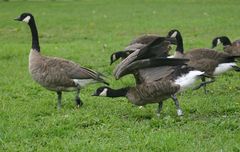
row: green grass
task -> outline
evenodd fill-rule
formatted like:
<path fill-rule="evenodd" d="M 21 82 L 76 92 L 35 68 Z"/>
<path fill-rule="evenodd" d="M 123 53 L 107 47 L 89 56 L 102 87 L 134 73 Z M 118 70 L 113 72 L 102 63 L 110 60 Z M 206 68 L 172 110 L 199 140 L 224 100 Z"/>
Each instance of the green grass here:
<path fill-rule="evenodd" d="M 206 0 L 202 1 L 194 0 L 183 1 L 179 0 L 125 0 L 117 1 L 107 0 L 103 1 L 83 0 L 79 2 L 71 1 L 29 2 L 25 1 L 7 2 L 0 1 L 0 79 L 0 151 L 129 151 L 226 151 L 240 152 L 240 90 L 235 89 L 240 85 L 239 73 L 232 72 L 219 76 L 216 83 L 209 85 L 209 89 L 214 92 L 205 95 L 202 90 L 192 91 L 190 90 L 178 96 L 185 115 L 178 119 L 172 100 L 167 100 L 164 104 L 160 119 L 155 115 L 156 105 L 149 105 L 143 109 L 139 109 L 133 106 L 124 98 L 113 99 L 92 97 L 91 95 L 100 84 L 91 85 L 83 90 L 81 94 L 84 105 L 79 109 L 75 108 L 74 100 L 75 93 L 63 93 L 63 108 L 59 112 L 56 108 L 56 94 L 46 90 L 33 81 L 28 72 L 28 57 L 31 41 L 30 31 L 26 24 L 12 21 L 23 12 L 32 12 L 35 16 L 39 31 L 41 48 L 44 55 L 61 57 L 72 60 L 82 65 L 101 72 L 109 76 L 110 87 L 117 88 L 134 84 L 134 80 L 131 75 L 116 82 L 112 76 L 113 66 L 109 66 L 109 57 L 112 52 L 124 48 L 133 38 L 145 33 L 154 33 L 162 35 L 166 35 L 169 30 L 176 28 L 182 32 L 186 50 L 201 47 L 210 47 L 212 38 L 221 35 L 227 35 L 233 40 L 240 38 L 239 0 Z"/>

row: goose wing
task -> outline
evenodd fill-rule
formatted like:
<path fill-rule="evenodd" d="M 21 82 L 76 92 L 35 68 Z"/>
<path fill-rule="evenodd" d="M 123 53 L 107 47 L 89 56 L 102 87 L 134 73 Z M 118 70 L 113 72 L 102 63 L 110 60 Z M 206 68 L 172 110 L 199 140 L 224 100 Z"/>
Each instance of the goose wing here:
<path fill-rule="evenodd" d="M 240 55 L 229 54 L 225 52 L 220 52 L 210 49 L 195 49 L 191 51 L 187 53 L 186 53 L 185 57 L 191 59 L 193 62 L 199 60 L 205 59 L 214 60 L 213 62 L 217 62 L 218 64 L 222 63 L 226 63 L 235 62 L 235 58 L 240 58 Z"/>
<path fill-rule="evenodd" d="M 180 88 L 180 86 L 175 84 L 168 80 L 167 81 L 161 80 L 162 81 L 157 81 L 149 83 L 145 83 L 136 86 L 136 92 L 138 92 L 139 96 L 144 99 L 148 99 L 153 100 L 152 102 L 156 101 L 157 100 L 164 100 L 170 97 L 171 95 L 176 93 Z"/>
<path fill-rule="evenodd" d="M 143 59 L 146 59 L 156 57 L 164 57 L 168 56 L 168 51 L 170 50 L 169 46 L 170 42 L 168 41 L 173 41 L 174 44 L 175 39 L 171 38 L 160 37 L 156 39 L 148 45 L 147 45 L 141 49 L 139 49 L 130 54 L 130 55 L 117 65 L 113 73 L 116 79 L 120 78 L 120 73 L 126 69 L 128 70 L 127 67 L 129 65 L 135 61 Z"/>
<path fill-rule="evenodd" d="M 138 84 L 141 83 L 146 82 L 148 82 L 146 83 L 151 82 L 159 80 L 163 78 L 165 78 L 174 72 L 174 68 L 171 66 L 159 66 L 161 67 L 156 67 L 141 69 L 137 72 L 135 78 L 137 78 L 137 82 Z"/>
<path fill-rule="evenodd" d="M 103 74 L 100 73 L 84 67 L 82 67 L 78 64 L 75 63 L 71 61 L 66 60 L 59 58 L 47 58 L 49 59 L 45 61 L 48 66 L 49 67 L 50 67 L 58 73 L 58 72 L 62 74 L 63 77 L 67 77 L 70 79 L 91 79 L 95 80 L 99 82 L 106 83 L 107 85 L 107 83 L 103 78 Z"/>
<path fill-rule="evenodd" d="M 186 53 L 186 57 L 189 58 L 191 58 L 193 60 L 197 60 L 205 58 L 208 59 L 217 60 L 221 60 L 222 58 L 222 60 L 226 59 L 230 57 L 230 55 L 224 52 L 220 52 L 210 49 L 201 48 L 199 49 L 194 49 Z"/>
<path fill-rule="evenodd" d="M 131 41 L 129 45 L 131 45 L 137 43 L 144 44 L 148 44 L 157 38 L 161 37 L 159 35 L 149 34 L 145 34 L 147 35 L 143 35 L 137 38 L 132 41 Z"/>
<path fill-rule="evenodd" d="M 129 74 L 134 74 L 138 72 L 135 72 L 141 69 L 144 69 L 161 66 L 171 66 L 182 65 L 189 61 L 188 59 L 184 59 L 170 58 L 149 58 L 151 59 L 147 59 L 139 60 L 135 61 L 127 65 L 123 68 L 119 69 L 115 74 L 115 78 L 118 79 L 123 76 Z M 152 71 L 150 70 L 147 70 L 145 71 L 147 73 L 146 71 Z"/>
<path fill-rule="evenodd" d="M 233 42 L 231 46 L 227 45 L 228 46 L 224 46 L 224 52 L 226 52 L 232 55 L 236 56 L 240 56 L 240 40 L 237 40 Z"/>

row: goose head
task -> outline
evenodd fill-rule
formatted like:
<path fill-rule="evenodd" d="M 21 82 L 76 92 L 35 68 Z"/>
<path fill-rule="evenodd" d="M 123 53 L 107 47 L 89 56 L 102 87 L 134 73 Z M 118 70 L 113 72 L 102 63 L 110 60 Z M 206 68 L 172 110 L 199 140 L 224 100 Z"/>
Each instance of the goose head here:
<path fill-rule="evenodd" d="M 20 21 L 22 21 L 28 23 L 28 24 L 34 20 L 34 18 L 32 14 L 30 13 L 23 13 L 18 17 L 13 20 Z"/>
<path fill-rule="evenodd" d="M 222 43 L 224 46 L 229 45 L 231 45 L 231 43 L 230 39 L 226 36 L 219 36 L 221 37 L 217 37 L 212 40 L 212 48 L 215 48 L 218 44 Z"/>
<path fill-rule="evenodd" d="M 170 37 L 178 39 L 181 35 L 179 31 L 179 30 L 174 29 L 170 31 L 169 30 L 167 37 Z"/>
<path fill-rule="evenodd" d="M 180 30 L 174 29 L 170 31 L 169 31 L 167 35 L 167 37 L 172 38 L 176 38 L 177 42 L 177 46 L 176 51 L 183 53 L 184 50 L 183 45 L 183 40 L 180 32 L 178 31 Z"/>
<path fill-rule="evenodd" d="M 110 60 L 110 66 L 112 64 L 119 59 L 119 58 L 124 57 L 124 52 L 123 51 L 120 51 L 116 52 L 112 54 L 111 53 Z"/>
<path fill-rule="evenodd" d="M 100 87 L 95 91 L 96 92 L 91 95 L 94 96 L 101 96 L 106 97 L 110 94 L 109 93 L 112 89 L 108 87 L 104 86 L 102 87 Z"/>

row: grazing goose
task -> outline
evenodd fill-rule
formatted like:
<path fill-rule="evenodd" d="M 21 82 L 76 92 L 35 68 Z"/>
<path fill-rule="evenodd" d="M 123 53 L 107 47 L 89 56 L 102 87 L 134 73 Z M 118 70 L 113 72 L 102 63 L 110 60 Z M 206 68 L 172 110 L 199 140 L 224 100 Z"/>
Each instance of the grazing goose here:
<path fill-rule="evenodd" d="M 80 91 L 84 86 L 90 83 L 94 83 L 98 82 L 107 83 L 102 77 L 103 75 L 87 68 L 82 67 L 74 62 L 54 57 L 48 57 L 40 55 L 40 47 L 38 37 L 38 33 L 34 18 L 32 14 L 28 13 L 22 13 L 19 17 L 14 20 L 26 22 L 29 26 L 31 30 L 32 36 L 32 47 L 30 51 L 29 58 L 29 71 L 33 79 L 37 82 L 42 86 L 49 90 L 56 92 L 58 97 L 58 108 L 61 108 L 61 103 L 62 91 L 77 91 L 76 99 L 76 103 L 79 108 L 83 103 L 79 97 Z"/>
<path fill-rule="evenodd" d="M 196 80 L 201 77 L 204 76 L 204 72 L 199 71 L 185 65 L 182 65 L 189 60 L 185 60 L 170 58 L 152 58 L 148 59 L 139 60 L 135 61 L 128 66 L 126 66 L 127 69 L 121 71 L 125 74 L 119 73 L 119 75 L 124 75 L 128 74 L 123 71 L 133 71 L 127 73 L 132 74 L 134 70 L 138 70 L 141 76 L 142 81 L 138 83 L 133 87 L 127 87 L 119 89 L 113 89 L 109 87 L 104 86 L 97 89 L 93 95 L 94 96 L 102 96 L 115 98 L 116 97 L 125 97 L 132 103 L 136 105 L 141 106 L 148 104 L 154 103 L 158 103 L 157 115 L 159 116 L 163 105 L 163 101 L 171 97 L 174 101 L 177 109 L 178 116 L 184 115 L 179 105 L 179 102 L 176 96 L 176 94 L 183 91 L 192 86 L 195 81 Z M 144 69 L 138 69 L 144 65 L 148 65 L 148 68 Z M 150 68 L 150 65 L 152 65 L 155 67 Z M 167 64 L 172 65 L 171 67 Z"/>
<path fill-rule="evenodd" d="M 150 34 L 152 35 L 144 35 L 139 37 L 134 40 L 122 51 L 118 51 L 112 54 L 111 53 L 110 60 L 110 65 L 116 61 L 120 58 L 123 60 L 124 59 L 129 55 L 135 51 L 143 48 L 153 41 L 157 39 L 162 36 L 156 35 Z M 175 41 L 171 41 L 171 43 L 175 44 L 176 43 Z M 168 54 L 165 54 L 165 56 L 168 56 Z M 156 47 L 155 49 L 157 50 L 158 48 Z M 170 46 L 169 48 L 168 52 L 170 50 Z"/>
<path fill-rule="evenodd" d="M 207 92 L 206 89 L 206 84 L 209 83 L 214 82 L 214 80 L 213 76 L 218 75 L 227 71 L 233 68 L 236 70 L 239 70 L 235 62 L 235 58 L 240 57 L 238 56 L 231 55 L 229 54 L 224 52 L 220 52 L 210 49 L 201 48 L 197 49 L 193 49 L 186 53 L 184 53 L 183 42 L 182 36 L 178 30 L 172 30 L 168 33 L 168 37 L 175 37 L 177 40 L 177 44 L 176 51 L 174 57 L 190 59 L 190 60 L 187 64 L 197 70 L 203 71 L 207 75 L 212 77 L 210 81 L 206 82 L 205 77 L 202 78 L 203 83 L 198 87 L 196 88 L 198 88 L 202 86 L 204 87 L 205 94 Z"/>
<path fill-rule="evenodd" d="M 212 48 L 215 48 L 218 44 L 222 43 L 224 47 L 223 49 L 225 50 L 223 51 L 232 55 L 240 56 L 240 40 L 237 40 L 232 43 L 231 43 L 230 39 L 226 36 L 220 36 L 222 37 L 217 37 L 213 39 L 212 44 Z"/>

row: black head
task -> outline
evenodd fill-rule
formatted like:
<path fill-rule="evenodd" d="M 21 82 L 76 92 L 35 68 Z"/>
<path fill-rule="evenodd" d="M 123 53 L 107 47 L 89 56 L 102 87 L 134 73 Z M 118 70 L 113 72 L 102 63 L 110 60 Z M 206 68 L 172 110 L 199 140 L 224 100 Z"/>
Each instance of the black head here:
<path fill-rule="evenodd" d="M 172 38 L 176 38 L 177 44 L 176 52 L 177 51 L 183 53 L 184 50 L 183 45 L 183 40 L 180 32 L 178 31 L 180 30 L 174 29 L 170 31 L 169 31 L 167 35 L 167 37 Z"/>
<path fill-rule="evenodd" d="M 34 18 L 32 14 L 30 13 L 23 13 L 18 17 L 13 20 L 20 21 L 22 21 L 28 23 L 29 23 L 34 20 Z"/>
<path fill-rule="evenodd" d="M 116 61 L 120 58 L 123 57 L 123 52 L 122 51 L 118 51 L 118 52 L 113 53 L 110 58 L 110 65 Z"/>
<path fill-rule="evenodd" d="M 91 95 L 94 96 L 104 96 L 104 97 L 108 96 L 109 89 L 110 90 L 112 89 L 110 88 L 105 86 L 101 86 L 103 87 L 100 87 L 96 90 L 94 94 Z"/>
<path fill-rule="evenodd" d="M 222 37 L 217 37 L 212 40 L 212 48 L 216 47 L 217 45 L 221 43 L 225 46 L 227 45 L 231 45 L 231 43 L 230 39 L 226 36 L 220 36 Z"/>
<path fill-rule="evenodd" d="M 169 30 L 167 37 L 170 37 L 178 39 L 181 35 L 179 31 L 180 30 L 174 29 L 170 31 Z"/>

